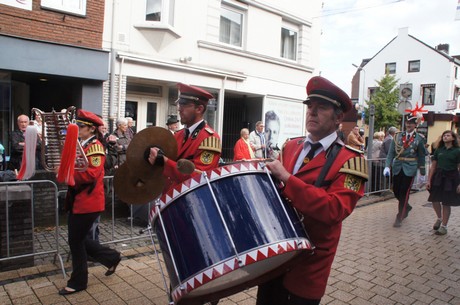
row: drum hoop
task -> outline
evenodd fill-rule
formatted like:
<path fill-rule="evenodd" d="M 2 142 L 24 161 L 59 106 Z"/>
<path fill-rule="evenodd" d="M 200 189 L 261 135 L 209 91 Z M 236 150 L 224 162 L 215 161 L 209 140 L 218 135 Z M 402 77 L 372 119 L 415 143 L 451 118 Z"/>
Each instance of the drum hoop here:
<path fill-rule="evenodd" d="M 178 286 L 172 290 L 172 297 L 175 302 L 177 302 L 192 291 L 222 276 L 234 271 L 275 256 L 295 251 L 313 251 L 315 247 L 311 243 L 307 238 L 296 238 L 279 241 L 256 248 L 248 250 L 239 254 L 241 261 L 241 267 L 238 263 L 237 257 L 234 256 L 210 266 L 206 269 L 201 271 L 190 277 L 183 282 L 180 282 Z"/>
<path fill-rule="evenodd" d="M 159 214 L 174 201 L 180 197 L 184 196 L 188 193 L 208 184 L 204 174 L 204 173 L 192 177 L 182 183 L 173 186 L 164 194 L 160 198 L 157 204 L 159 205 Z M 252 173 L 261 173 L 266 174 L 263 162 L 248 162 L 244 163 L 241 163 L 229 165 L 210 170 L 205 172 L 210 182 L 217 181 L 224 178 Z M 152 208 L 150 212 L 149 219 L 150 223 L 154 223 L 158 217 L 156 208 Z"/>

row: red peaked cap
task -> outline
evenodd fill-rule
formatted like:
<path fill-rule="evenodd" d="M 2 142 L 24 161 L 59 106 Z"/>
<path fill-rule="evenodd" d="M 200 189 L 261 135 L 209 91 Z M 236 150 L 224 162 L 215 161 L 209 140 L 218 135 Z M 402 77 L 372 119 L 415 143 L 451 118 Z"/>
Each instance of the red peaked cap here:
<path fill-rule="evenodd" d="M 310 79 L 306 87 L 306 90 L 308 97 L 304 102 L 304 104 L 308 104 L 308 100 L 309 101 L 314 98 L 329 102 L 343 110 L 343 112 L 348 112 L 352 107 L 352 103 L 348 95 L 344 91 L 328 80 L 320 76 L 315 76 Z"/>
<path fill-rule="evenodd" d="M 104 123 L 100 117 L 93 113 L 92 112 L 81 109 L 80 108 L 77 112 L 77 116 L 76 121 L 77 123 L 84 124 L 90 126 L 96 126 L 96 127 L 104 125 Z"/>
<path fill-rule="evenodd" d="M 209 100 L 214 98 L 214 96 L 208 92 L 200 88 L 193 86 L 187 85 L 182 83 L 178 83 L 178 88 L 180 92 L 179 99 L 185 99 L 190 100 L 198 104 L 207 105 Z"/>

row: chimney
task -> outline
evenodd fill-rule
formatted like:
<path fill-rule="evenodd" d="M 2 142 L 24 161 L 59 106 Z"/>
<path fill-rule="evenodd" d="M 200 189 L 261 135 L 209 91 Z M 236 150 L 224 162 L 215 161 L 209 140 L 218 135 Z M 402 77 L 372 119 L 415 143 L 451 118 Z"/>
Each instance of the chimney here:
<path fill-rule="evenodd" d="M 435 49 L 439 51 L 441 51 L 447 54 L 449 54 L 449 44 L 440 44 L 436 46 Z"/>
<path fill-rule="evenodd" d="M 399 28 L 398 31 L 398 36 L 408 36 L 408 34 L 409 28 L 407 27 L 403 27 L 405 28 Z"/>

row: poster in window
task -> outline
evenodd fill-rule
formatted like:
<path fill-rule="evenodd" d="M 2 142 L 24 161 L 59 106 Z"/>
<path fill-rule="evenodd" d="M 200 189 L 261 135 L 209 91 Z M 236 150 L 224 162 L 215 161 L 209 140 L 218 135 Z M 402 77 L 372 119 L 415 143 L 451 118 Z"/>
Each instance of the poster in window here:
<path fill-rule="evenodd" d="M 305 135 L 305 105 L 299 101 L 293 101 L 272 97 L 267 97 L 265 101 L 264 110 L 264 115 L 263 119 L 265 126 L 265 134 L 267 146 L 269 150 L 269 157 L 276 158 L 277 156 L 278 149 L 281 149 L 285 141 L 289 138 Z"/>

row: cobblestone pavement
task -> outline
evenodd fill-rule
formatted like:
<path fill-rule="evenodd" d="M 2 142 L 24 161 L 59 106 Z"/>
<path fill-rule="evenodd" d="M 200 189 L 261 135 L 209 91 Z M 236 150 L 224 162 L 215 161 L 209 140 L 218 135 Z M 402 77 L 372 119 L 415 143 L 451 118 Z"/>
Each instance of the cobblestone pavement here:
<path fill-rule="evenodd" d="M 421 191 L 411 195 L 410 201 L 413 209 L 401 228 L 392 228 L 396 210 L 396 201 L 392 199 L 370 204 L 368 198 L 361 199 L 359 207 L 344 223 L 342 237 L 322 304 L 460 304 L 460 230 L 456 225 L 460 220 L 460 211 L 453 209 L 447 236 L 436 236 L 432 228 L 435 218 L 431 205 L 426 202 L 427 192 Z M 108 277 L 104 276 L 105 268 L 99 265 L 92 265 L 89 270 L 89 285 L 87 290 L 67 297 L 57 295 L 57 291 L 66 284 L 59 267 L 50 263 L 51 257 L 42 259 L 41 263 L 33 267 L 0 273 L 0 304 L 132 304 L 136 305 L 149 304 L 167 304 L 167 299 L 164 289 L 163 279 L 159 271 L 158 264 L 148 239 L 134 241 L 134 244 L 118 243 L 114 246 L 122 251 L 123 259 L 115 274 Z M 256 287 L 219 301 L 219 304 L 228 304 L 251 305 L 255 304 Z M 124 236 L 126 229 L 122 230 L 122 221 L 115 226 L 120 237 Z M 65 262 L 66 272 L 70 271 L 70 264 Z"/>

